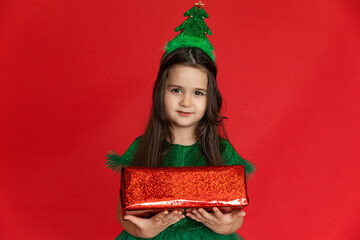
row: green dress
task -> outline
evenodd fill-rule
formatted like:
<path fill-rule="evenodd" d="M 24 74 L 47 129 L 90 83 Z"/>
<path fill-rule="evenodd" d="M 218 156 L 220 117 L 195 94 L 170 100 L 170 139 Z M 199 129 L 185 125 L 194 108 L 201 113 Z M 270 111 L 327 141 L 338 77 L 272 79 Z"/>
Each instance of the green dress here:
<path fill-rule="evenodd" d="M 169 239 L 180 240 L 200 240 L 202 239 L 227 240 L 244 239 L 236 233 L 228 235 L 221 235 L 214 232 L 203 224 L 188 217 L 185 218 L 172 225 L 152 239 L 157 240 L 165 240 Z M 164 166 L 169 167 L 196 166 L 205 166 L 206 164 L 205 160 L 202 154 L 201 146 L 197 143 L 193 143 L 195 144 L 187 146 L 176 144 L 172 144 L 170 151 L 166 155 L 164 159 Z M 227 140 L 223 139 L 220 142 L 220 149 L 223 149 L 222 153 L 222 157 L 226 165 L 244 165 L 247 177 L 255 172 L 255 168 L 253 164 L 241 158 L 232 146 Z M 110 168 L 116 171 L 121 166 L 127 166 L 129 163 L 137 147 L 140 137 L 135 139 L 135 140 L 124 154 L 120 156 L 114 152 L 107 154 L 107 160 L 106 165 Z M 143 238 L 135 237 L 123 230 L 115 240 L 138 240 Z"/>

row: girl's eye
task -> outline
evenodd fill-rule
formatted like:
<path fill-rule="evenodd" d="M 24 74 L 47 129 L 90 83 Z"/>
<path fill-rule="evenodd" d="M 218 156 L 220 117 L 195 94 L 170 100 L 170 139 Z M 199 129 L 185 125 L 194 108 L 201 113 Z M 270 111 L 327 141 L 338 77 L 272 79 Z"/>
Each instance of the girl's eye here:
<path fill-rule="evenodd" d="M 180 89 L 176 88 L 177 89 L 172 89 L 171 92 L 178 93 L 182 92 L 181 91 Z"/>
<path fill-rule="evenodd" d="M 195 91 L 195 93 L 193 94 L 200 96 L 204 95 L 205 94 L 199 91 Z"/>

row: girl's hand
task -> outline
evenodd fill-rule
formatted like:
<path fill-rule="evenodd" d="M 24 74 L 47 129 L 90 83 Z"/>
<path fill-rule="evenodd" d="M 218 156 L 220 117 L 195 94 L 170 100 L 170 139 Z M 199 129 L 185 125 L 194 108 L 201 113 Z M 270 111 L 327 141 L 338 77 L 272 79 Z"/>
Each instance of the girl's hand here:
<path fill-rule="evenodd" d="M 175 210 L 170 213 L 167 211 L 163 211 L 161 212 L 149 219 L 136 217 L 137 216 L 127 215 L 124 216 L 124 220 L 128 220 L 137 226 L 139 235 L 143 236 L 143 238 L 152 238 L 154 237 L 171 225 L 186 217 L 180 211 L 176 210 Z"/>
<path fill-rule="evenodd" d="M 243 211 L 235 211 L 228 213 L 224 214 L 216 207 L 213 208 L 214 213 L 210 213 L 201 208 L 197 210 L 193 210 L 192 213 L 187 213 L 186 215 L 191 218 L 199 222 L 201 222 L 206 226 L 216 233 L 224 235 L 230 234 L 238 230 L 241 226 L 243 222 L 244 216 L 247 214 Z"/>

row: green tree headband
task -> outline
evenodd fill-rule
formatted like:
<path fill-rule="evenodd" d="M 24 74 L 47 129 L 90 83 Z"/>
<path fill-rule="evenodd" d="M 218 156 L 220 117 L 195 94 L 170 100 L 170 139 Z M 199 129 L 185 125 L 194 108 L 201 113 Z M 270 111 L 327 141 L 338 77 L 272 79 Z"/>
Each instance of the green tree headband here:
<path fill-rule="evenodd" d="M 197 47 L 201 49 L 208 54 L 211 59 L 215 62 L 215 59 L 213 54 L 214 48 L 208 39 L 206 35 L 212 36 L 212 33 L 206 24 L 203 18 L 208 18 L 209 16 L 203 8 L 204 4 L 199 1 L 191 9 L 184 13 L 184 17 L 188 17 L 179 27 L 175 28 L 175 32 L 180 32 L 178 35 L 166 44 L 166 55 L 171 52 L 181 47 Z"/>

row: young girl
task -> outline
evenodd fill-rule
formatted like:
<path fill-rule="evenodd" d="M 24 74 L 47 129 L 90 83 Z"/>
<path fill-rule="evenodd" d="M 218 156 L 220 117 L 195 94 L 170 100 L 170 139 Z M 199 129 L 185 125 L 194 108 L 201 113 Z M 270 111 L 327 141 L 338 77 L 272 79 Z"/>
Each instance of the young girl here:
<path fill-rule="evenodd" d="M 143 135 L 137 138 L 121 157 L 114 152 L 107 154 L 107 166 L 118 172 L 122 166 L 145 166 L 149 167 L 162 166 L 168 167 L 218 165 L 244 165 L 247 177 L 254 172 L 254 166 L 239 156 L 227 139 L 220 112 L 222 104 L 222 98 L 216 82 L 217 68 L 213 59 L 208 53 L 197 47 L 185 46 L 165 53 L 162 59 L 153 91 L 152 107 L 147 127 Z M 124 230 L 116 239 L 141 239 L 145 238 L 156 239 L 242 239 L 236 232 L 241 226 L 246 212 L 236 211 L 229 213 L 223 213 L 217 208 L 213 208 L 212 214 L 201 208 L 185 214 L 176 210 L 171 212 L 167 211 L 161 212 L 149 219 L 126 215 L 122 218 L 119 199 L 117 217 Z"/>

